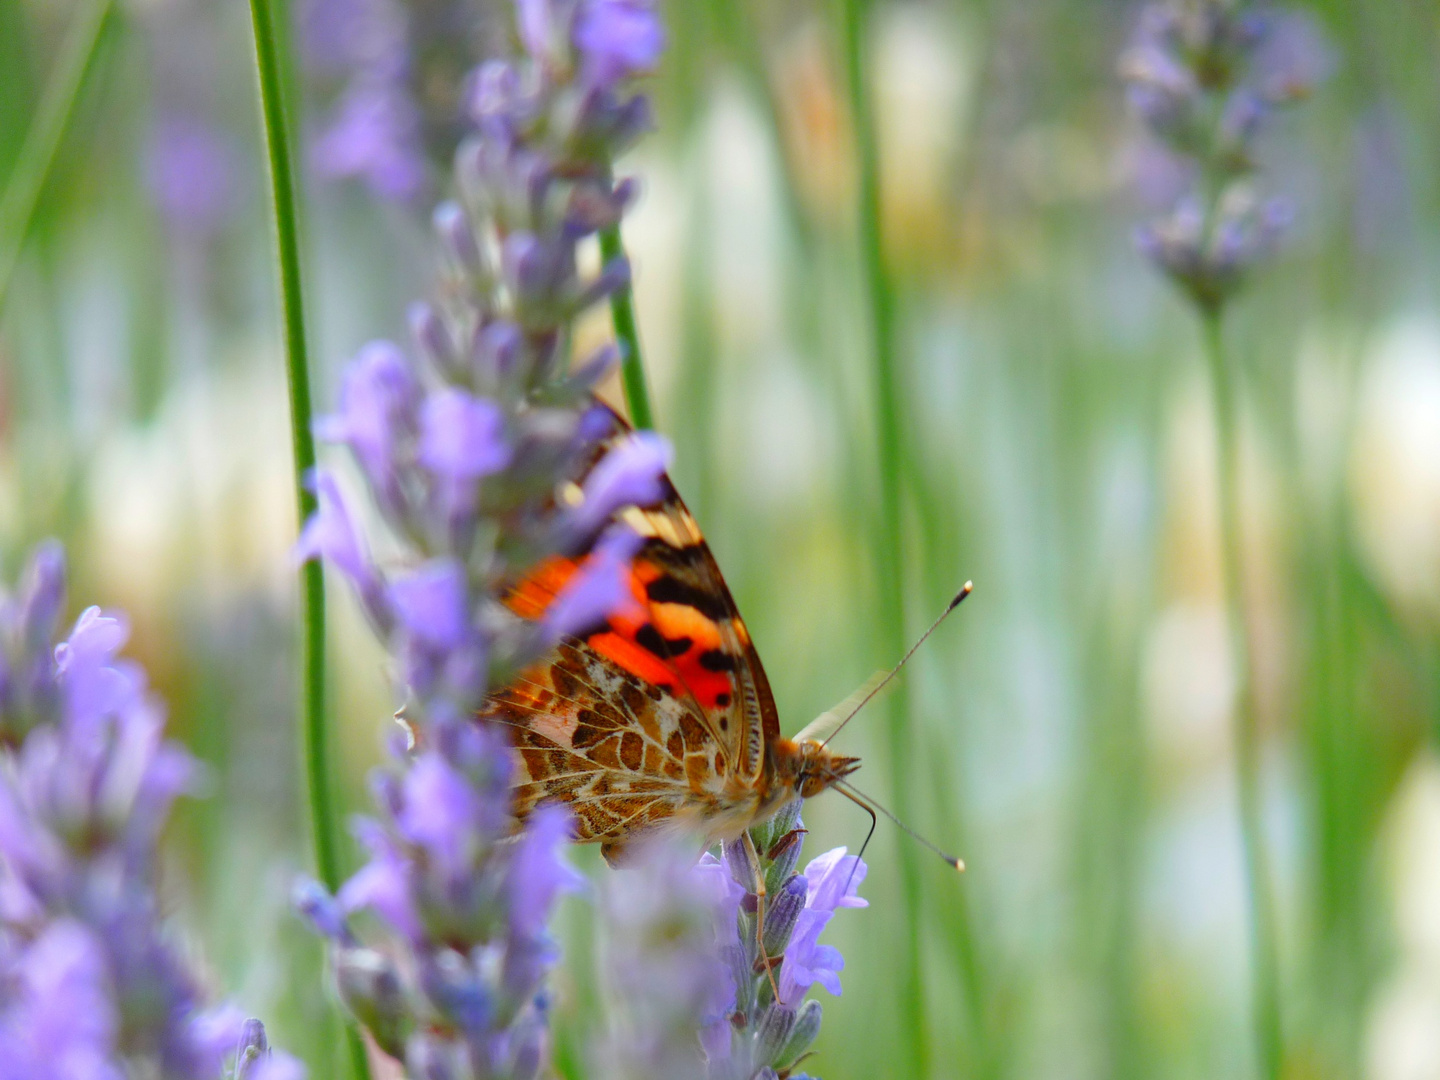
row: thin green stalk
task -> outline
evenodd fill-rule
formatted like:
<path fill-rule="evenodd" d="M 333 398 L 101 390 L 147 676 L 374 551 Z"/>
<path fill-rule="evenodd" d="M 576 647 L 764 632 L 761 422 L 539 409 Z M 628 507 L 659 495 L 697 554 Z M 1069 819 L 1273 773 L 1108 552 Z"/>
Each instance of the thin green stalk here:
<path fill-rule="evenodd" d="M 612 317 L 616 338 L 622 352 L 621 369 L 624 392 L 632 423 L 638 429 L 654 429 L 654 422 L 640 348 L 632 289 L 628 283 L 611 295 Z M 601 231 L 599 239 L 603 261 L 607 264 L 625 255 L 619 224 Z"/>
<path fill-rule="evenodd" d="M 40 198 L 72 120 L 85 78 L 97 54 L 113 0 L 91 0 L 75 14 L 65 38 L 61 51 L 0 201 L 0 310 L 4 303 Z"/>
<path fill-rule="evenodd" d="M 896 291 L 884 254 L 881 220 L 878 147 L 868 88 L 865 23 L 869 10 L 868 0 L 844 0 L 842 6 L 843 50 L 858 160 L 859 183 L 857 213 L 858 237 L 870 337 L 878 460 L 879 502 L 874 538 L 879 590 L 879 627 L 882 646 L 887 656 L 898 657 L 905 651 L 904 590 L 902 536 L 902 427 L 895 354 Z M 921 965 L 921 905 L 919 868 L 915 852 L 903 844 L 899 850 L 906 944 L 901 960 L 901 1042 L 907 1056 L 904 1076 L 927 1076 L 927 1040 Z M 911 786 L 908 688 L 903 680 L 897 683 L 889 704 L 888 746 L 892 796 L 902 817 L 908 816 Z"/>
<path fill-rule="evenodd" d="M 1255 710 L 1252 662 L 1255 652 L 1244 605 L 1242 515 L 1239 479 L 1237 406 L 1224 346 L 1222 318 L 1218 307 L 1202 312 L 1203 337 L 1216 413 L 1222 574 L 1230 650 L 1235 669 L 1234 743 L 1244 859 L 1249 905 L 1254 1027 L 1262 1073 L 1266 1080 L 1278 1080 L 1282 1072 L 1284 1051 L 1281 1020 L 1279 963 L 1274 902 L 1263 828 L 1260 774 L 1260 741 Z"/>
<path fill-rule="evenodd" d="M 293 453 L 299 521 L 303 524 L 317 511 L 317 498 L 308 481 L 316 465 L 300 259 L 299 209 L 285 92 L 289 69 L 283 21 L 287 14 L 283 0 L 250 0 L 274 214 L 282 300 Z M 325 697 L 325 605 L 323 572 L 320 560 L 309 560 L 301 567 L 302 748 L 317 876 L 333 893 L 340 885 L 338 810 L 332 784 Z M 346 1027 L 352 1077 L 369 1078 L 363 1043 L 353 1026 Z"/>

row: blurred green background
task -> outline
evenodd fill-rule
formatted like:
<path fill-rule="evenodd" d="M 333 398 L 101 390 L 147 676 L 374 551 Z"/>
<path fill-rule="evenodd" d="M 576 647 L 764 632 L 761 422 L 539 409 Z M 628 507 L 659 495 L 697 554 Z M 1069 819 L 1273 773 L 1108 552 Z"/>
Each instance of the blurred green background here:
<path fill-rule="evenodd" d="M 1254 1075 L 1243 881 L 1230 735 L 1233 688 L 1220 601 L 1213 425 L 1193 316 L 1132 248 L 1144 155 L 1115 68 L 1139 7 L 1081 0 L 874 0 L 862 23 L 880 161 L 882 249 L 894 283 L 899 465 L 880 478 L 865 276 L 856 239 L 857 167 L 837 9 L 821 0 L 671 0 L 669 54 L 653 88 L 658 130 L 621 164 L 644 188 L 626 230 L 659 425 L 677 444 L 676 481 L 708 535 L 766 663 L 788 732 L 894 659 L 877 560 L 881 483 L 899 492 L 906 637 L 919 632 L 967 577 L 977 592 L 909 667 L 903 708 L 878 706 L 846 729 L 842 749 L 866 758 L 859 785 L 970 865 L 961 879 L 883 823 L 869 850 L 868 911 L 843 913 L 829 932 L 848 962 L 809 1069 L 826 1077 L 1206 1078 Z M 38 203 L 0 317 L 0 564 L 8 578 L 37 538 L 60 536 L 73 554 L 73 604 L 123 605 L 176 733 L 213 767 L 212 798 L 185 806 L 171 840 L 173 909 L 223 989 L 331 1076 L 318 948 L 287 911 L 288 880 L 306 862 L 295 758 L 293 511 L 277 299 L 247 8 L 240 0 L 132 0 L 115 4 Z M 1333 73 L 1311 102 L 1280 119 L 1267 140 L 1267 183 L 1299 205 L 1291 241 L 1235 306 L 1228 338 L 1242 368 L 1245 553 L 1264 750 L 1265 821 L 1280 905 L 1287 1077 L 1438 1080 L 1440 1044 L 1440 253 L 1440 12 L 1405 0 L 1311 5 L 1329 40 Z M 340 365 L 368 338 L 405 335 L 405 309 L 432 281 L 425 219 L 444 182 L 440 168 L 408 201 L 382 200 L 362 182 L 308 172 L 307 281 L 319 402 L 330 403 Z M 334 589 L 331 643 L 347 807 L 359 812 L 392 707 L 386 661 L 347 595 Z M 91 0 L 0 0 L 0 177 L 10 176 L 71 24 Z M 453 105 L 456 74 L 506 37 L 496 0 L 394 0 L 410 19 L 415 93 L 432 118 Z M 578 1078 L 596 1022 L 589 907 L 573 900 L 563 916 L 566 958 L 556 980 L 558 1058 Z M 834 795 L 807 808 L 811 854 L 864 838 L 864 815 Z M 337 96 L 331 75 L 301 73 L 307 132 L 319 131 Z M 906 903 L 901 858 L 914 859 L 916 901 Z M 443 122 L 425 132 L 437 161 L 447 153 Z M 434 32 L 461 8 L 465 33 Z"/>

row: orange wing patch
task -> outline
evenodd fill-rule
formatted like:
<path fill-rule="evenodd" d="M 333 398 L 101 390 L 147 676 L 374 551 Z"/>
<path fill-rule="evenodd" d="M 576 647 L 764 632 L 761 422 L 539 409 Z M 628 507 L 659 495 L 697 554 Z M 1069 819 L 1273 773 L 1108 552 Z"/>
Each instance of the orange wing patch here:
<path fill-rule="evenodd" d="M 726 710 L 735 696 L 729 674 L 736 666 L 734 657 L 725 651 L 720 625 L 690 604 L 650 601 L 649 586 L 665 576 L 663 568 L 646 560 L 643 550 L 631 565 L 629 586 L 635 604 L 613 615 L 604 629 L 584 639 L 594 650 L 645 683 L 654 684 L 678 696 L 691 696 L 706 711 Z M 539 619 L 582 566 L 582 561 L 556 556 L 545 560 L 511 591 L 505 602 L 516 614 L 529 619 Z"/>
<path fill-rule="evenodd" d="M 573 559 L 556 556 L 544 560 L 533 569 L 531 573 L 516 586 L 506 598 L 506 603 L 515 613 L 523 618 L 534 620 L 541 618 L 552 602 L 579 569 L 579 562 Z"/>

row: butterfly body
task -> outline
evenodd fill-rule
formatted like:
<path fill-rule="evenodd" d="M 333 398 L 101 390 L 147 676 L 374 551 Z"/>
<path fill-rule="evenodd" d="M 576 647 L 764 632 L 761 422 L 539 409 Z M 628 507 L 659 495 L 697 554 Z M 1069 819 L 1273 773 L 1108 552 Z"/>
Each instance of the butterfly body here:
<path fill-rule="evenodd" d="M 671 828 L 710 840 L 732 839 L 798 796 L 810 798 L 858 767 L 858 760 L 833 754 L 819 740 L 783 738 L 765 672 L 709 548 L 668 478 L 654 505 L 625 507 L 617 516 L 643 539 L 628 568 L 629 600 L 605 621 L 580 636 L 564 638 L 545 659 L 488 699 L 480 716 L 508 730 L 515 752 L 515 813 L 522 820 L 541 802 L 561 802 L 574 811 L 576 840 L 599 843 L 612 863 L 636 835 Z M 525 618 L 539 618 L 588 555 L 548 559 L 516 585 L 506 603 Z M 624 438 L 628 430 L 616 415 L 612 438 Z"/>

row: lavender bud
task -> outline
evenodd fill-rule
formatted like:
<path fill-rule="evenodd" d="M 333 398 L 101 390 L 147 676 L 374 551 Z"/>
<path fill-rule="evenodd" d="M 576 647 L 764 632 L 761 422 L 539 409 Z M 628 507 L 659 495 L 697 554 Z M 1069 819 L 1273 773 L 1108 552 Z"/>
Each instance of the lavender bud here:
<path fill-rule="evenodd" d="M 1269 102 L 1284 104 L 1304 99 L 1329 76 L 1335 65 L 1334 53 L 1322 29 L 1312 15 L 1302 10 L 1291 10 L 1277 16 L 1256 51 L 1255 67 L 1259 74 L 1260 91 Z"/>
<path fill-rule="evenodd" d="M 806 830 L 802 828 L 795 828 L 779 836 L 770 846 L 764 856 L 771 864 L 766 870 L 766 883 L 768 888 L 775 892 L 779 891 L 781 886 L 788 881 L 798 865 Z"/>
<path fill-rule="evenodd" d="M 444 251 L 462 273 L 477 277 L 481 276 L 485 269 L 482 254 L 467 216 L 461 207 L 453 201 L 446 201 L 437 206 L 432 216 L 433 227 Z"/>
<path fill-rule="evenodd" d="M 629 260 L 622 256 L 612 260 L 603 267 L 599 275 L 583 289 L 573 304 L 573 310 L 577 315 L 629 285 L 631 276 Z"/>
<path fill-rule="evenodd" d="M 19 615 L 20 637 L 30 651 L 43 651 L 54 638 L 65 596 L 65 558 L 62 546 L 54 540 L 41 543 L 32 555 L 20 589 Z"/>
<path fill-rule="evenodd" d="M 772 894 L 766 908 L 763 941 L 766 955 L 773 957 L 783 955 L 800 914 L 805 908 L 807 892 L 806 879 L 799 875 L 794 875 L 777 895 Z"/>
<path fill-rule="evenodd" d="M 352 947 L 339 950 L 334 961 L 336 983 L 341 999 L 356 1018 L 371 1034 L 380 1048 L 394 1057 L 402 1057 L 407 1029 L 407 1005 L 399 975 L 393 963 L 379 952 L 368 948 Z"/>
<path fill-rule="evenodd" d="M 477 334 L 474 350 L 474 360 L 477 370 L 485 379 L 488 384 L 498 386 L 509 379 L 517 372 L 524 345 L 524 339 L 518 327 L 508 320 L 497 320 L 488 324 Z"/>
<path fill-rule="evenodd" d="M 258 1019 L 250 1018 L 244 1022 L 236 1050 L 233 1076 L 233 1080 L 251 1080 L 258 1070 L 260 1061 L 270 1052 L 264 1026 Z"/>
<path fill-rule="evenodd" d="M 803 828 L 801 822 L 802 800 L 796 799 L 782 807 L 771 820 L 770 824 L 774 836 L 778 837 L 795 829 Z"/>
<path fill-rule="evenodd" d="M 753 892 L 761 878 L 761 869 L 752 854 L 752 847 L 742 839 L 724 842 L 722 849 L 725 861 L 733 881 L 747 892 Z"/>
<path fill-rule="evenodd" d="M 571 375 L 572 384 L 587 391 L 592 390 L 601 383 L 620 361 L 620 349 L 614 345 L 605 345 L 596 350 L 589 358 L 580 362 Z"/>
<path fill-rule="evenodd" d="M 324 937 L 338 944 L 350 944 L 354 940 L 348 928 L 344 913 L 333 897 L 319 882 L 309 878 L 301 878 L 295 884 L 292 891 L 292 905 Z"/>
<path fill-rule="evenodd" d="M 455 559 L 436 559 L 428 562 L 403 577 L 396 578 L 390 585 L 390 600 L 402 628 L 416 639 L 438 650 L 456 649 L 470 634 L 470 620 L 466 605 L 467 596 L 465 568 Z"/>
<path fill-rule="evenodd" d="M 568 280 L 574 269 L 573 255 L 561 245 L 544 243 L 532 233 L 520 231 L 507 236 L 502 251 L 502 261 L 506 280 L 514 296 L 517 319 L 526 328 L 537 328 L 552 324 L 558 313 L 557 302 L 565 293 Z"/>
<path fill-rule="evenodd" d="M 387 510 L 394 506 L 398 498 L 399 448 L 414 429 L 414 410 L 419 401 L 420 385 L 402 351 L 391 342 L 379 341 L 366 344 L 346 368 L 342 380 L 339 412 L 316 420 L 315 429 L 318 438 L 347 444 L 361 465 L 371 485 Z"/>
<path fill-rule="evenodd" d="M 494 59 L 484 62 L 471 77 L 467 105 L 471 117 L 491 132 L 502 135 L 508 133 L 509 120 L 520 97 L 520 78 L 513 64 L 507 60 Z"/>
<path fill-rule="evenodd" d="M 770 1060 L 777 1069 L 791 1069 L 801 1056 L 810 1048 L 818 1034 L 821 1025 L 823 1010 L 819 1000 L 809 999 L 799 1010 L 785 1043 Z"/>
<path fill-rule="evenodd" d="M 410 305 L 407 312 L 407 320 L 412 338 L 422 354 L 439 373 L 452 373 L 456 368 L 456 352 L 454 343 L 445 322 L 434 306 L 426 302 L 418 301 Z"/>
<path fill-rule="evenodd" d="M 1257 94 L 1242 89 L 1236 92 L 1225 105 L 1219 123 L 1217 134 L 1217 150 L 1230 168 L 1237 172 L 1247 170 L 1250 164 L 1250 146 L 1270 110 L 1270 105 Z"/>
<path fill-rule="evenodd" d="M 573 192 L 565 209 L 565 228 L 579 236 L 589 235 L 616 224 L 620 221 L 628 202 L 632 199 L 635 186 L 632 181 L 625 181 L 612 187 L 606 184 L 593 183 L 580 186 Z"/>
<path fill-rule="evenodd" d="M 436 1010 L 464 1032 L 483 1032 L 489 1023 L 494 1009 L 487 989 L 466 959 L 453 949 L 442 949 L 423 959 L 419 974 L 419 986 Z"/>
<path fill-rule="evenodd" d="M 796 1022 L 796 1011 L 778 1003 L 772 1003 L 763 1009 L 757 1027 L 755 1050 L 756 1060 L 767 1065 L 775 1064 L 782 1050 L 786 1047 Z"/>
<path fill-rule="evenodd" d="M 618 103 L 610 92 L 597 88 L 582 99 L 572 118 L 568 138 L 580 156 L 591 156 L 601 152 L 602 147 L 612 155 L 621 152 L 654 128 L 653 113 L 648 99 L 638 96 Z"/>
<path fill-rule="evenodd" d="M 397 820 L 404 812 L 404 799 L 401 779 L 392 772 L 376 770 L 368 777 L 368 785 L 372 800 L 381 812 Z"/>
<path fill-rule="evenodd" d="M 436 1036 L 421 1034 L 408 1041 L 405 1055 L 406 1075 L 414 1080 L 462 1080 L 469 1073 L 456 1061 L 453 1049 Z"/>
<path fill-rule="evenodd" d="M 736 997 L 734 1005 L 734 1012 L 741 1015 L 748 1015 L 755 1007 L 758 984 L 754 976 L 753 964 L 746 946 L 748 943 L 753 949 L 753 937 L 747 943 L 725 945 L 721 951 L 721 958 L 729 970 L 731 978 L 736 986 Z"/>

